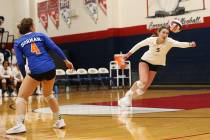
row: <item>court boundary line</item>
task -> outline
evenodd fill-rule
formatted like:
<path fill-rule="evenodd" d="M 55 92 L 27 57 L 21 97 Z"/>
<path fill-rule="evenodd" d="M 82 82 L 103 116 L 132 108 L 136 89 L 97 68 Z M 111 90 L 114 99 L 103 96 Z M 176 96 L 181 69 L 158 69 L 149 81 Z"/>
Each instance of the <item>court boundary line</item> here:
<path fill-rule="evenodd" d="M 171 138 L 162 139 L 165 140 L 175 140 L 185 138 L 189 138 L 199 136 L 206 135 L 210 135 L 210 132 L 206 133 L 204 133 L 191 135 L 183 136 Z"/>
<path fill-rule="evenodd" d="M 187 118 L 185 119 L 193 118 L 191 119 L 196 118 L 194 119 L 198 118 L 202 118 L 205 119 L 210 118 L 210 116 L 208 117 L 145 117 L 131 116 L 131 117 L 129 116 L 128 118 L 146 118 L 144 119 L 155 118 L 157 119 L 162 118 L 176 119 L 180 118 L 184 119 Z M 164 140 L 175 140 L 185 138 L 195 137 L 197 136 L 210 135 L 210 132 L 206 132 L 208 133 L 204 133 L 191 135 L 176 137 L 163 139 Z M 68 116 L 66 115 L 71 116 L 76 116 L 85 117 L 83 116 L 88 117 L 116 117 L 119 115 L 109 115 L 105 116 L 89 115 L 76 115 L 62 114 L 63 115 Z M 15 109 L 13 105 L 15 104 L 11 104 L 10 106 L 9 104 L 9 108 L 13 109 L 14 111 Z M 32 110 L 33 113 L 38 113 L 34 111 L 35 109 Z"/>
<path fill-rule="evenodd" d="M 208 117 L 198 117 L 200 116 L 196 117 L 198 116 L 192 117 L 184 117 L 186 116 L 182 117 L 170 117 L 166 116 L 154 117 L 156 116 L 150 117 L 148 117 L 144 116 L 146 117 L 136 116 L 131 116 L 133 117 L 128 116 L 128 118 L 146 118 L 144 119 L 151 118 L 158 119 L 163 118 L 180 119 L 184 118 L 182 119 L 188 118 L 189 120 L 189 118 L 193 119 L 200 118 L 205 119 L 210 118 L 210 116 Z M 117 115 L 90 115 L 86 114 L 88 115 L 73 114 L 63 114 L 61 115 L 70 116 L 78 116 L 85 117 L 83 116 L 90 117 L 116 117 L 120 115 L 115 114 Z M 14 104 L 10 104 L 12 105 L 9 105 L 9 108 L 13 110 L 16 110 L 14 106 Z M 40 112 L 35 112 L 36 109 L 32 109 L 31 113 L 32 112 L 34 113 L 38 113 Z M 142 113 L 137 113 L 135 114 L 127 114 L 130 115 L 138 115 Z"/>

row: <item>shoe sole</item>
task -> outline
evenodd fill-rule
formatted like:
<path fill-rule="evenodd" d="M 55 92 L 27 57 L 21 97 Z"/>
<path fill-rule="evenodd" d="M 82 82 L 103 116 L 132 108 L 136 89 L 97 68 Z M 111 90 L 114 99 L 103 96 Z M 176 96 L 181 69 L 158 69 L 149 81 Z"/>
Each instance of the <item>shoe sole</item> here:
<path fill-rule="evenodd" d="M 56 129 L 60 129 L 65 128 L 66 125 L 64 124 L 63 126 L 59 127 L 52 127 Z"/>
<path fill-rule="evenodd" d="M 62 129 L 66 127 L 64 126 L 60 127 L 52 127 L 56 129 Z"/>
<path fill-rule="evenodd" d="M 15 134 L 13 135 L 18 134 L 25 133 L 27 131 L 22 131 L 22 132 L 10 133 L 5 133 L 8 135 L 12 135 Z"/>
<path fill-rule="evenodd" d="M 60 127 L 57 129 L 64 129 L 66 127 L 64 126 Z"/>

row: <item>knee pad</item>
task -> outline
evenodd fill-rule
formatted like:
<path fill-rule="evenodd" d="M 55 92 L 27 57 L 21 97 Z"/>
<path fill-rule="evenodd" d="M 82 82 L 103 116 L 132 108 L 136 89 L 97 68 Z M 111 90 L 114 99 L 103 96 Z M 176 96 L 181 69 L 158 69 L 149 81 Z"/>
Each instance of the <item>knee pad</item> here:
<path fill-rule="evenodd" d="M 144 91 L 143 90 L 139 88 L 139 89 L 136 90 L 136 92 L 139 96 L 144 94 Z"/>
<path fill-rule="evenodd" d="M 55 99 L 55 96 L 52 94 L 48 95 L 50 96 L 45 97 L 45 99 L 47 102 L 52 99 Z"/>
<path fill-rule="evenodd" d="M 137 80 L 137 87 L 142 89 L 143 88 L 145 87 L 145 84 L 139 80 L 138 82 Z"/>
<path fill-rule="evenodd" d="M 2 83 L 6 83 L 6 79 L 2 79 Z"/>
<path fill-rule="evenodd" d="M 20 97 L 17 97 L 15 103 L 17 104 L 22 103 L 26 104 L 27 102 L 24 98 Z"/>

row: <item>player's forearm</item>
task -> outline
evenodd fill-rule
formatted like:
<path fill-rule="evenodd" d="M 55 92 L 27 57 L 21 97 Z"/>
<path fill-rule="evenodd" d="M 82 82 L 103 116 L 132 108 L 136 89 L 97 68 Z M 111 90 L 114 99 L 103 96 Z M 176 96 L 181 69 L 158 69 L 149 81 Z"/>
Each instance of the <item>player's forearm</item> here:
<path fill-rule="evenodd" d="M 67 61 L 67 58 L 65 54 L 63 52 L 58 46 L 57 49 L 55 51 L 60 58 L 65 61 L 66 59 Z"/>
<path fill-rule="evenodd" d="M 186 48 L 195 47 L 197 45 L 193 42 L 176 42 L 175 47 L 182 48 Z"/>
<path fill-rule="evenodd" d="M 178 42 L 176 45 L 176 47 L 181 48 L 187 48 L 191 47 L 190 44 L 190 42 Z"/>
<path fill-rule="evenodd" d="M 49 48 L 55 52 L 62 60 L 66 60 L 67 58 L 65 54 L 63 52 L 57 45 L 52 42 L 49 44 L 48 43 Z"/>

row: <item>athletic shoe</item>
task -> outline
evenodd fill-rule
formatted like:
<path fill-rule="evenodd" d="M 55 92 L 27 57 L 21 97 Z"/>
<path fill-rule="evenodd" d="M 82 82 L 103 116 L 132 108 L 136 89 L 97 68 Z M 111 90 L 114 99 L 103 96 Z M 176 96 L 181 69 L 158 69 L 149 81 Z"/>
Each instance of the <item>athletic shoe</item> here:
<path fill-rule="evenodd" d="M 35 93 L 37 95 L 41 95 L 42 93 L 40 89 L 37 89 Z"/>
<path fill-rule="evenodd" d="M 62 120 L 56 120 L 56 121 L 53 126 L 55 128 L 56 128 L 60 129 L 65 127 L 66 125 L 64 121 L 64 119 L 60 119 Z"/>
<path fill-rule="evenodd" d="M 132 105 L 132 101 L 131 97 L 127 96 L 126 96 L 122 97 L 122 98 L 118 100 L 118 106 L 123 107 L 131 107 Z"/>
<path fill-rule="evenodd" d="M 13 127 L 7 130 L 6 133 L 7 134 L 14 134 L 26 132 L 26 128 L 25 125 L 21 123 L 22 124 L 17 124 Z"/>

